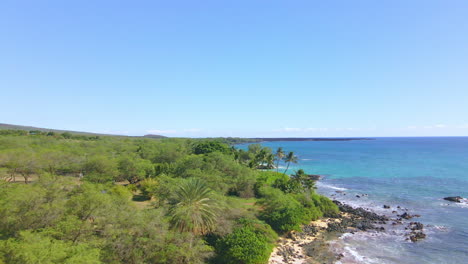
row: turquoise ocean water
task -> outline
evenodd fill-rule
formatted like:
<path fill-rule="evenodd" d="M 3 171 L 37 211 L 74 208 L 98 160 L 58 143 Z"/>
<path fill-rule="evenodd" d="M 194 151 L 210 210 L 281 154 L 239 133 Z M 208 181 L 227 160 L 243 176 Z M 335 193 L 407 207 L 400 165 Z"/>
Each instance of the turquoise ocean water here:
<path fill-rule="evenodd" d="M 339 141 L 266 142 L 261 144 L 275 150 L 280 146 L 286 151 L 294 151 L 299 158 L 299 163 L 290 166 L 290 173 L 302 167 L 307 173 L 325 175 L 318 185 L 318 192 L 357 206 L 361 206 L 390 216 L 397 206 L 408 209 L 411 214 L 418 214 L 422 216 L 411 220 L 422 222 L 425 226 L 426 239 L 415 243 L 405 240 L 406 231 L 403 226 L 388 229 L 383 233 L 362 232 L 353 235 L 347 233 L 331 244 L 332 249 L 345 255 L 340 263 L 468 263 L 468 203 L 457 204 L 445 201 L 441 198 L 448 196 L 457 196 L 468 197 L 468 137 L 439 137 L 437 138 L 377 138 L 373 140 Z M 392 209 L 382 209 L 383 204 L 390 205 Z M 335 191 L 344 191 L 345 195 Z"/>

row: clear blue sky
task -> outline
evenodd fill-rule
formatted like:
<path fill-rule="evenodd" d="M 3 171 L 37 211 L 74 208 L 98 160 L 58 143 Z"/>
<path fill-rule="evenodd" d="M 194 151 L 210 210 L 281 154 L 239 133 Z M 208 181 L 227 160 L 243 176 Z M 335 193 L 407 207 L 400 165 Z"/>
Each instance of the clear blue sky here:
<path fill-rule="evenodd" d="M 73 130 L 136 135 L 151 133 L 175 136 L 394 136 L 468 135 L 468 4 L 467 0 L 333 1 L 114 1 L 39 1 L 5 0 L 0 2 L 0 123 L 7 123 Z"/>

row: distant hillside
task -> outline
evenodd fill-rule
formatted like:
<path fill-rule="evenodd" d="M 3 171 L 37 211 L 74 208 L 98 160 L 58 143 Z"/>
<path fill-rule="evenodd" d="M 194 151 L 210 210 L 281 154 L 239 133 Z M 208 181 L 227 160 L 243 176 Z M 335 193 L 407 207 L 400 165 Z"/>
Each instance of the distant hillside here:
<path fill-rule="evenodd" d="M 166 137 L 161 135 L 147 134 L 148 135 L 144 135 L 143 137 L 148 138 L 166 138 Z"/>
<path fill-rule="evenodd" d="M 44 128 L 29 126 L 16 125 L 0 123 L 0 130 L 16 130 L 35 131 L 48 132 L 63 133 L 67 132 L 75 135 L 96 136 L 108 136 L 127 137 L 129 136 L 121 135 L 104 134 L 98 133 L 84 132 L 78 131 L 62 130 L 56 129 Z M 146 135 L 143 137 L 154 138 L 165 138 L 165 136 L 157 135 Z"/>

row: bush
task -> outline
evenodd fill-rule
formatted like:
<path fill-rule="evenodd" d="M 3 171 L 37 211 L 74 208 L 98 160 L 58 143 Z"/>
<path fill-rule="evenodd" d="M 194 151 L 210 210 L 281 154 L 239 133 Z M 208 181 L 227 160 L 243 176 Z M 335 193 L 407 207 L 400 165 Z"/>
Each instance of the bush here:
<path fill-rule="evenodd" d="M 29 231 L 22 231 L 18 239 L 12 238 L 0 242 L 0 251 L 2 251 L 6 263 L 16 264 L 31 263 L 36 263 L 53 264 L 58 263 L 81 264 L 103 263 L 99 260 L 100 256 L 100 251 L 87 244 L 81 243 L 80 244 L 58 240 L 36 233 Z"/>
<path fill-rule="evenodd" d="M 149 178 L 150 179 L 146 179 L 140 182 L 140 189 L 143 195 L 148 197 L 149 198 L 154 198 L 159 188 L 159 184 L 157 180 Z"/>
<path fill-rule="evenodd" d="M 260 214 L 260 218 L 266 222 L 276 231 L 280 233 L 284 233 L 293 230 L 300 230 L 302 224 L 308 223 L 311 218 L 310 212 L 299 202 L 291 195 L 285 194 L 279 190 L 267 186 L 260 191 L 264 198 L 259 203 L 264 206 L 264 210 Z"/>
<path fill-rule="evenodd" d="M 310 198 L 313 202 L 315 206 L 319 208 L 319 209 L 322 213 L 323 216 L 330 217 L 334 217 L 339 214 L 339 209 L 337 205 L 331 200 L 327 197 L 320 195 L 314 193 L 310 195 Z"/>
<path fill-rule="evenodd" d="M 234 228 L 233 232 L 225 236 L 225 237 L 218 241 L 216 248 L 218 255 L 217 263 L 228 263 L 236 264 L 240 263 L 245 264 L 259 264 L 267 262 L 273 248 L 276 235 L 269 226 L 259 221 L 254 220 L 240 219 L 238 227 Z"/>
<path fill-rule="evenodd" d="M 223 143 L 216 141 L 204 141 L 195 145 L 193 150 L 195 154 L 206 154 L 214 152 L 228 153 L 231 151 L 230 150 L 229 146 Z"/>

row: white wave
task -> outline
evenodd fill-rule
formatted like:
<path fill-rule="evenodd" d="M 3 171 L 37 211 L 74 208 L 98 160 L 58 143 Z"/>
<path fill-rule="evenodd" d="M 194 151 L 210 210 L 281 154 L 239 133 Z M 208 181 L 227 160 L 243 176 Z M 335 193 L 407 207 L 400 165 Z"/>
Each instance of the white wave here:
<path fill-rule="evenodd" d="M 344 191 L 348 190 L 347 188 L 339 187 L 331 185 L 325 184 L 319 181 L 315 184 L 319 187 L 320 187 L 336 190 Z"/>
<path fill-rule="evenodd" d="M 468 199 L 466 198 L 462 198 L 464 199 L 461 199 L 459 203 L 457 202 L 447 202 L 445 201 L 439 205 L 444 206 L 455 206 L 463 208 L 468 208 Z"/>
<path fill-rule="evenodd" d="M 451 229 L 449 227 L 440 225 L 427 225 L 425 226 L 426 234 L 430 234 L 443 232 L 445 233 L 450 232 Z"/>
<path fill-rule="evenodd" d="M 400 235 L 378 232 L 364 231 L 366 232 L 346 233 L 340 236 L 338 240 L 335 240 L 330 243 L 331 248 L 335 253 L 344 255 L 337 263 L 340 264 L 370 264 L 399 263 L 394 261 L 390 261 L 390 259 L 396 259 L 393 253 L 401 248 L 393 246 L 406 242 L 404 236 Z M 377 255 L 374 249 L 375 245 L 382 245 L 383 242 L 386 246 L 380 247 L 378 251 L 384 251 L 386 256 L 384 260 L 379 252 Z"/>
<path fill-rule="evenodd" d="M 449 229 L 449 228 L 445 226 L 435 225 L 434 224 L 434 228 L 438 230 L 444 231 L 448 231 Z"/>
<path fill-rule="evenodd" d="M 457 203 L 454 205 L 460 207 L 464 208 L 468 208 L 468 203 Z"/>
<path fill-rule="evenodd" d="M 336 264 L 352 264 L 359 263 L 370 264 L 381 263 L 380 261 L 370 258 L 360 254 L 355 248 L 348 246 L 344 246 L 343 251 L 343 258 L 336 262 Z"/>

